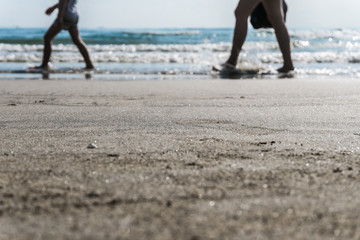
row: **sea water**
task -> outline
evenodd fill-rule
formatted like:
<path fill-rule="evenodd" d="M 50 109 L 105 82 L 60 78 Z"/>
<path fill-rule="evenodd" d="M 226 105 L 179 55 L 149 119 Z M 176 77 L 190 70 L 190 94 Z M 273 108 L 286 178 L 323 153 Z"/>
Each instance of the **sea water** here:
<path fill-rule="evenodd" d="M 232 45 L 233 29 L 199 29 L 81 29 L 81 34 L 89 49 L 94 64 L 98 70 L 94 77 L 101 79 L 114 79 L 205 78 L 213 77 L 211 70 L 212 66 L 220 64 L 226 61 Z M 298 77 L 323 77 L 330 76 L 360 78 L 360 29 L 290 29 L 292 54 Z M 18 70 L 25 70 L 30 66 L 40 64 L 42 59 L 43 37 L 46 29 L 32 29 L 9 28 L 0 30 L 0 78 L 39 78 L 38 74 L 20 74 Z M 247 38 L 239 59 L 239 67 L 248 68 L 260 68 L 270 72 L 281 66 L 282 58 L 274 32 L 270 29 L 257 30 L 249 29 Z M 67 31 L 62 31 L 54 41 L 51 62 L 53 71 L 60 77 L 74 77 L 79 69 L 84 67 L 83 59 L 77 49 L 72 43 Z"/>

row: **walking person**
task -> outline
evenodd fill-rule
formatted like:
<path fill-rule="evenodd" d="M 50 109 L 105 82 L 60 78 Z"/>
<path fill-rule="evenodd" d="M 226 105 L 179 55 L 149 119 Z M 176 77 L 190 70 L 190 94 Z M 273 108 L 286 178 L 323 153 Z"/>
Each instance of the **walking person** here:
<path fill-rule="evenodd" d="M 231 54 L 229 58 L 223 66 L 223 69 L 228 70 L 234 70 L 236 67 L 239 55 L 246 38 L 248 27 L 248 18 L 252 12 L 259 3 L 262 3 L 265 10 L 268 18 L 271 24 L 275 31 L 275 33 L 283 58 L 284 63 L 281 68 L 277 69 L 278 72 L 283 73 L 287 73 L 295 69 L 294 68 L 291 56 L 290 41 L 289 33 L 285 24 L 283 8 L 283 0 L 240 0 L 235 12 L 236 20 L 236 24 L 234 32 L 233 43 Z"/>
<path fill-rule="evenodd" d="M 77 25 L 79 20 L 79 15 L 77 9 L 77 0 L 59 0 L 59 2 L 53 6 L 49 7 L 45 12 L 47 15 L 51 15 L 55 9 L 58 9 L 58 15 L 54 23 L 50 27 L 47 31 L 44 36 L 44 48 L 42 64 L 33 68 L 38 69 L 47 69 L 49 66 L 50 57 L 52 52 L 52 42 L 56 35 L 63 30 L 67 30 L 69 33 L 73 42 L 77 47 L 83 57 L 86 64 L 85 69 L 91 70 L 95 68 L 92 62 L 86 45 L 81 38 L 79 30 Z"/>

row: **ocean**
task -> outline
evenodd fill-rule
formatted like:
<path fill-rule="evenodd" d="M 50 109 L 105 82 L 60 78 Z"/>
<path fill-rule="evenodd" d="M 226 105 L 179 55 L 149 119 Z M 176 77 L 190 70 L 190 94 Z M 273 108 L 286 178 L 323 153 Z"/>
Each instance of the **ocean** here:
<path fill-rule="evenodd" d="M 166 79 L 203 78 L 216 77 L 211 70 L 212 66 L 223 63 L 229 55 L 234 30 L 229 28 L 213 29 L 192 29 L 81 29 L 81 34 L 88 47 L 97 70 L 93 77 L 99 79 L 123 80 L 142 79 Z M 360 78 L 360 29 L 290 29 L 292 52 L 297 77 L 325 77 L 330 76 Z M 31 66 L 40 64 L 42 57 L 42 39 L 46 29 L 5 28 L 0 30 L 0 78 L 41 78 L 41 73 L 27 73 L 26 69 Z M 257 30 L 249 29 L 247 40 L 240 55 L 239 66 L 246 68 L 261 68 L 270 72 L 281 66 L 282 59 L 273 30 Z M 84 77 L 77 70 L 84 67 L 81 55 L 71 41 L 68 32 L 64 31 L 54 40 L 52 60 L 52 68 L 54 73 L 50 78 L 80 78 Z"/>

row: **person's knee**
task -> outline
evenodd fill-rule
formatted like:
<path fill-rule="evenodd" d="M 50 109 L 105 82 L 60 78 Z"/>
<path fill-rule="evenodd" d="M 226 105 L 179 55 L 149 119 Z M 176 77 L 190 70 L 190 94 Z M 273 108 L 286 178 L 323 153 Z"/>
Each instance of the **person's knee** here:
<path fill-rule="evenodd" d="M 269 20 L 274 27 L 277 26 L 286 24 L 285 23 L 284 19 L 282 15 L 283 14 L 279 14 L 267 13 L 267 16 Z"/>
<path fill-rule="evenodd" d="M 78 47 L 82 47 L 84 45 L 83 41 L 79 38 L 75 38 L 71 40 L 74 42 L 73 43 Z"/>
<path fill-rule="evenodd" d="M 240 13 L 240 9 L 238 8 L 236 8 L 234 12 L 235 17 L 237 18 L 238 17 Z"/>
<path fill-rule="evenodd" d="M 53 37 L 51 35 L 47 34 L 46 33 L 43 37 L 44 42 L 47 43 L 51 43 L 53 39 Z"/>
<path fill-rule="evenodd" d="M 81 44 L 80 40 L 78 39 L 72 39 L 73 44 L 75 44 L 77 46 Z"/>
<path fill-rule="evenodd" d="M 246 19 L 246 21 L 248 17 L 249 17 L 247 13 L 245 13 L 241 7 L 237 7 L 234 13 L 234 14 L 237 20 L 242 19 Z"/>
<path fill-rule="evenodd" d="M 71 38 L 72 42 L 77 46 L 79 46 L 83 45 L 83 42 L 79 34 L 77 33 L 76 33 L 69 31 Z"/>

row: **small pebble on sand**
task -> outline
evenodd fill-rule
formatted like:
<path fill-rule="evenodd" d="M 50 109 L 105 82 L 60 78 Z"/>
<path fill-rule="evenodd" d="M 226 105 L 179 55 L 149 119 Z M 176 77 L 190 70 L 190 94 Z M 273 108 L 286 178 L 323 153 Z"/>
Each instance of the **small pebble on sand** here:
<path fill-rule="evenodd" d="M 94 144 L 96 143 L 92 143 L 90 144 L 89 144 L 87 148 L 90 149 L 96 149 L 97 147 L 98 146 Z"/>

